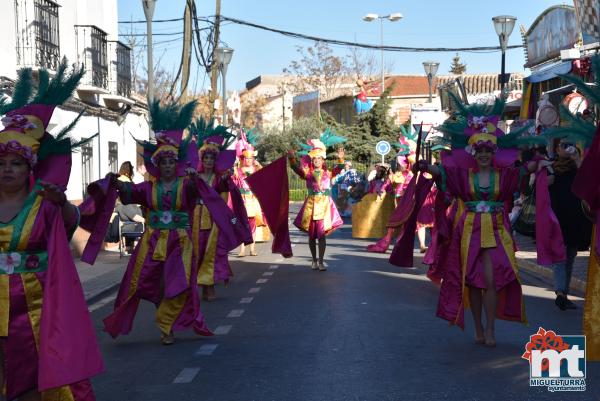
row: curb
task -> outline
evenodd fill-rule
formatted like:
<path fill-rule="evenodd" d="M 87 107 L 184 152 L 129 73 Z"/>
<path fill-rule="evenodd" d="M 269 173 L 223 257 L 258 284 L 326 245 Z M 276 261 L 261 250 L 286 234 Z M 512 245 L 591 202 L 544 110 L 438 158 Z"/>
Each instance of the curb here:
<path fill-rule="evenodd" d="M 120 281 L 116 283 L 106 287 L 87 297 L 86 299 L 86 303 L 89 307 L 101 300 L 105 298 L 112 293 L 116 292 L 121 284 Z"/>
<path fill-rule="evenodd" d="M 523 269 L 536 276 L 549 280 L 550 283 L 553 283 L 553 272 L 551 268 L 542 266 L 530 261 L 522 259 L 517 258 L 518 263 L 519 267 Z M 586 293 L 587 282 L 578 278 L 572 277 L 570 287 L 584 294 Z"/>

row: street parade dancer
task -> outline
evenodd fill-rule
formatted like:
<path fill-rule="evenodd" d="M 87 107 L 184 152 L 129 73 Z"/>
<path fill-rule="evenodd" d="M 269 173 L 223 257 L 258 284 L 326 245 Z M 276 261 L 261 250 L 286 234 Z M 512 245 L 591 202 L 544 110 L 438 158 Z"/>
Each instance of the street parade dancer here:
<path fill-rule="evenodd" d="M 513 195 L 524 184 L 524 179 L 538 168 L 538 162 L 534 161 L 520 167 L 513 167 L 517 152 L 505 150 L 534 139 L 520 137 L 522 130 L 506 135 L 497 126 L 505 101 L 497 99 L 493 107 L 480 105 L 466 106 L 460 105 L 460 114 L 446 121 L 438 130 L 442 131 L 451 142 L 452 154 L 443 154 L 441 166 L 430 165 L 425 161 L 419 161 L 414 170 L 420 172 L 428 172 L 438 181 L 440 190 L 460 199 L 464 205 L 459 211 L 452 233 L 445 261 L 437 260 L 443 272 L 437 315 L 464 329 L 464 309 L 468 301 L 474 318 L 476 343 L 491 347 L 495 346 L 495 318 L 526 323 L 525 312 L 515 256 L 515 246 L 505 207 L 512 202 Z M 485 311 L 487 319 L 485 329 L 482 323 L 482 307 Z M 420 203 L 417 199 L 414 213 L 418 213 Z M 417 183 L 417 195 L 422 184 L 420 179 Z M 549 162 L 539 162 L 539 166 L 546 166 Z M 459 100 L 453 97 L 453 101 L 459 104 Z"/>
<path fill-rule="evenodd" d="M 331 186 L 335 184 L 325 164 L 327 147 L 344 142 L 345 138 L 336 136 L 328 129 L 317 139 L 310 139 L 307 143 L 301 145 L 303 149 L 299 154 L 303 156 L 298 160 L 294 151 L 290 150 L 288 156 L 292 170 L 306 181 L 308 195 L 293 224 L 299 229 L 308 233 L 309 237 L 309 247 L 312 258 L 311 268 L 314 270 L 325 271 L 324 259 L 326 248 L 326 237 L 343 224 L 341 217 L 330 194 Z"/>
<path fill-rule="evenodd" d="M 197 162 L 196 146 L 189 137 L 182 139 L 184 129 L 189 126 L 196 104 L 192 102 L 180 106 L 175 103 L 162 104 L 157 100 L 150 106 L 151 124 L 156 136 L 156 143 L 145 141 L 140 143 L 144 149 L 145 168 L 154 179 L 138 184 L 125 183 L 112 176 L 111 181 L 118 189 L 122 204 L 140 204 L 148 210 L 146 218 L 147 226 L 130 259 L 118 293 L 113 313 L 104 320 L 105 329 L 113 338 L 130 332 L 140 300 L 145 299 L 157 305 L 156 321 L 161 334 L 161 344 L 169 345 L 175 342 L 174 332 L 191 328 L 199 335 L 208 336 L 212 335 L 205 322 L 201 311 L 197 287 L 197 262 L 194 254 L 190 224 L 191 216 L 198 199 L 218 217 L 216 224 L 231 233 L 236 223 L 230 210 L 220 197 L 204 181 L 195 179 L 195 166 Z M 186 173 L 193 177 L 185 177 Z"/>
<path fill-rule="evenodd" d="M 199 147 L 197 151 L 199 159 L 197 166 L 197 174 L 199 178 L 219 194 L 225 204 L 229 204 L 238 227 L 241 231 L 237 241 L 232 242 L 222 233 L 217 221 L 221 216 L 213 214 L 204 202 L 200 200 L 194 209 L 192 221 L 192 237 L 196 259 L 199 264 L 197 282 L 202 288 L 202 296 L 205 301 L 216 301 L 215 283 L 222 283 L 227 284 L 233 275 L 228 258 L 228 253 L 242 243 L 252 244 L 252 237 L 243 200 L 239 190 L 232 180 L 232 171 L 236 156 L 235 151 L 226 149 L 235 137 L 227 131 L 227 127 L 219 125 L 213 128 L 213 124 L 201 118 L 190 127 L 190 132 Z"/>
<path fill-rule="evenodd" d="M 384 236 L 375 243 L 367 246 L 367 252 L 385 253 L 390 245 L 399 228 L 404 224 L 404 220 L 398 216 L 401 211 L 399 208 L 400 200 L 404 195 L 413 176 L 411 168 L 415 161 L 416 139 L 414 135 L 410 133 L 401 125 L 401 134 L 398 135 L 398 142 L 393 146 L 398 149 L 396 156 L 396 170 L 391 178 L 395 200 L 395 208 L 391 215 L 386 219 L 386 232 Z"/>
<path fill-rule="evenodd" d="M 0 100 L 0 112 L 4 128 L 0 133 L 0 382 L 3 394 L 0 398 L 8 400 L 93 401 L 95 397 L 89 379 L 104 370 L 95 333 L 68 242 L 78 223 L 78 209 L 67 201 L 64 191 L 68 183 L 71 164 L 71 152 L 82 143 L 74 144 L 67 134 L 74 126 L 74 121 L 55 137 L 46 131 L 55 108 L 69 99 L 84 73 L 83 69 L 67 73 L 67 62 L 63 59 L 51 80 L 49 71 L 42 69 L 37 71 L 39 81 L 35 82 L 31 69 L 20 69 L 15 85 L 12 100 L 8 103 Z M 37 85 L 37 93 L 32 89 Z"/>
<path fill-rule="evenodd" d="M 263 168 L 255 158 L 257 152 L 254 147 L 258 136 L 252 131 L 247 132 L 242 131 L 236 142 L 236 154 L 238 161 L 234 170 L 233 179 L 241 194 L 245 207 L 252 236 L 253 241 L 250 245 L 250 256 L 257 256 L 255 245 L 256 239 L 257 227 L 262 227 L 264 230 L 267 226 L 258 200 L 252 191 L 246 180 L 247 177 Z M 240 246 L 239 257 L 245 257 L 245 246 L 242 242 Z"/>

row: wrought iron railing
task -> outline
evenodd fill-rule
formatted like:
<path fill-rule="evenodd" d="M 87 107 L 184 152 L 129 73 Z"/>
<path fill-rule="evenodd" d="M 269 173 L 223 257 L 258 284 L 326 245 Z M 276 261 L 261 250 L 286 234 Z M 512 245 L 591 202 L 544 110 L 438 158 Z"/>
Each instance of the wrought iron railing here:
<path fill-rule="evenodd" d="M 131 93 L 132 80 L 131 69 L 131 49 L 125 45 L 119 42 L 116 42 L 116 58 L 117 94 L 125 97 L 129 97 Z"/>
<path fill-rule="evenodd" d="M 26 4 L 15 6 L 16 15 L 17 39 L 17 61 L 20 66 L 35 67 L 42 67 L 55 71 L 60 61 L 59 24 L 58 4 L 48 0 L 34 0 L 33 5 L 34 15 L 28 17 L 28 8 Z M 31 25 L 26 21 L 33 18 Z"/>
<path fill-rule="evenodd" d="M 92 68 L 92 84 L 97 87 L 107 89 L 108 87 L 108 72 L 107 49 L 106 33 L 94 26 L 91 26 L 91 46 L 89 50 L 91 54 Z"/>

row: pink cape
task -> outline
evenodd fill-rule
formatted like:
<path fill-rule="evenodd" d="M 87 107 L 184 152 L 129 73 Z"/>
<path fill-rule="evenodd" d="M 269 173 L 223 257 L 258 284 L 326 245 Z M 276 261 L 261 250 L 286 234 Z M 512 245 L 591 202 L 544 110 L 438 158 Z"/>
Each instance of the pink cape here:
<path fill-rule="evenodd" d="M 42 391 L 78 382 L 102 372 L 104 368 L 95 333 L 77 273 L 66 238 L 67 236 L 60 215 L 57 211 L 53 221 L 48 222 L 50 229 L 48 241 L 48 278 L 45 285 L 40 328 L 38 389 Z"/>
<path fill-rule="evenodd" d="M 536 227 L 537 263 L 543 265 L 549 265 L 566 261 L 566 252 L 560 227 L 558 220 L 552 209 L 548 187 L 548 179 L 546 170 L 544 169 L 538 173 L 536 180 L 536 190 L 535 194 L 536 200 Z"/>
<path fill-rule="evenodd" d="M 412 188 L 409 193 L 410 186 L 414 184 L 414 202 L 410 202 L 414 207 L 405 210 L 408 214 L 389 259 L 390 264 L 401 267 L 413 267 L 413 254 L 415 234 L 418 214 L 426 198 L 430 191 L 433 184 L 433 180 L 427 179 L 421 174 L 413 176 L 413 177 L 405 193 L 412 194 Z"/>
<path fill-rule="evenodd" d="M 272 247 L 272 253 L 279 253 L 286 258 L 293 256 L 289 234 L 288 220 L 289 208 L 289 186 L 287 172 L 287 159 L 285 156 L 276 160 L 267 166 L 247 177 L 247 182 L 257 199 L 266 218 L 267 223 L 274 236 Z"/>
<path fill-rule="evenodd" d="M 93 264 L 103 244 L 110 218 L 114 210 L 117 194 L 116 188 L 112 186 L 109 178 L 104 178 L 88 185 L 87 191 L 90 196 L 79 206 L 81 216 L 80 227 L 91 233 L 80 259 L 89 264 Z"/>
<path fill-rule="evenodd" d="M 600 162 L 600 124 L 597 129 L 593 142 L 576 175 L 572 188 L 573 193 L 581 199 L 586 201 L 589 205 L 591 210 L 596 213 L 595 228 L 595 241 L 596 253 L 600 254 Z"/>

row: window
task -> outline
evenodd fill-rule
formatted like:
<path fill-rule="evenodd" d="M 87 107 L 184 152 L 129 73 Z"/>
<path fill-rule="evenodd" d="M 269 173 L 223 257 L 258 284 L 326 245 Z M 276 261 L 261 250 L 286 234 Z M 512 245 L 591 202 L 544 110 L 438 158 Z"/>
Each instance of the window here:
<path fill-rule="evenodd" d="M 82 188 L 83 196 L 85 197 L 86 190 L 88 185 L 93 181 L 93 148 L 92 144 L 88 142 L 82 145 L 81 149 L 82 165 Z"/>
<path fill-rule="evenodd" d="M 132 79 L 131 74 L 131 49 L 125 45 L 117 41 L 117 48 L 116 46 L 117 56 L 116 68 L 117 72 L 117 94 L 125 97 L 129 97 L 131 92 L 131 83 Z"/>
<path fill-rule="evenodd" d="M 114 173 L 118 173 L 119 166 L 118 163 L 118 143 L 116 142 L 108 142 L 108 153 L 109 167 L 109 171 Z"/>
<path fill-rule="evenodd" d="M 35 19 L 34 23 L 35 29 L 35 41 L 36 45 L 35 52 L 35 61 L 36 65 L 42 67 L 54 70 L 56 69 L 60 60 L 59 35 L 58 5 L 50 0 L 34 0 L 34 5 Z"/>
<path fill-rule="evenodd" d="M 90 49 L 92 61 L 92 84 L 97 87 L 104 88 L 108 88 L 108 74 L 107 51 L 106 33 L 96 27 L 92 26 L 91 29 L 91 49 Z"/>

